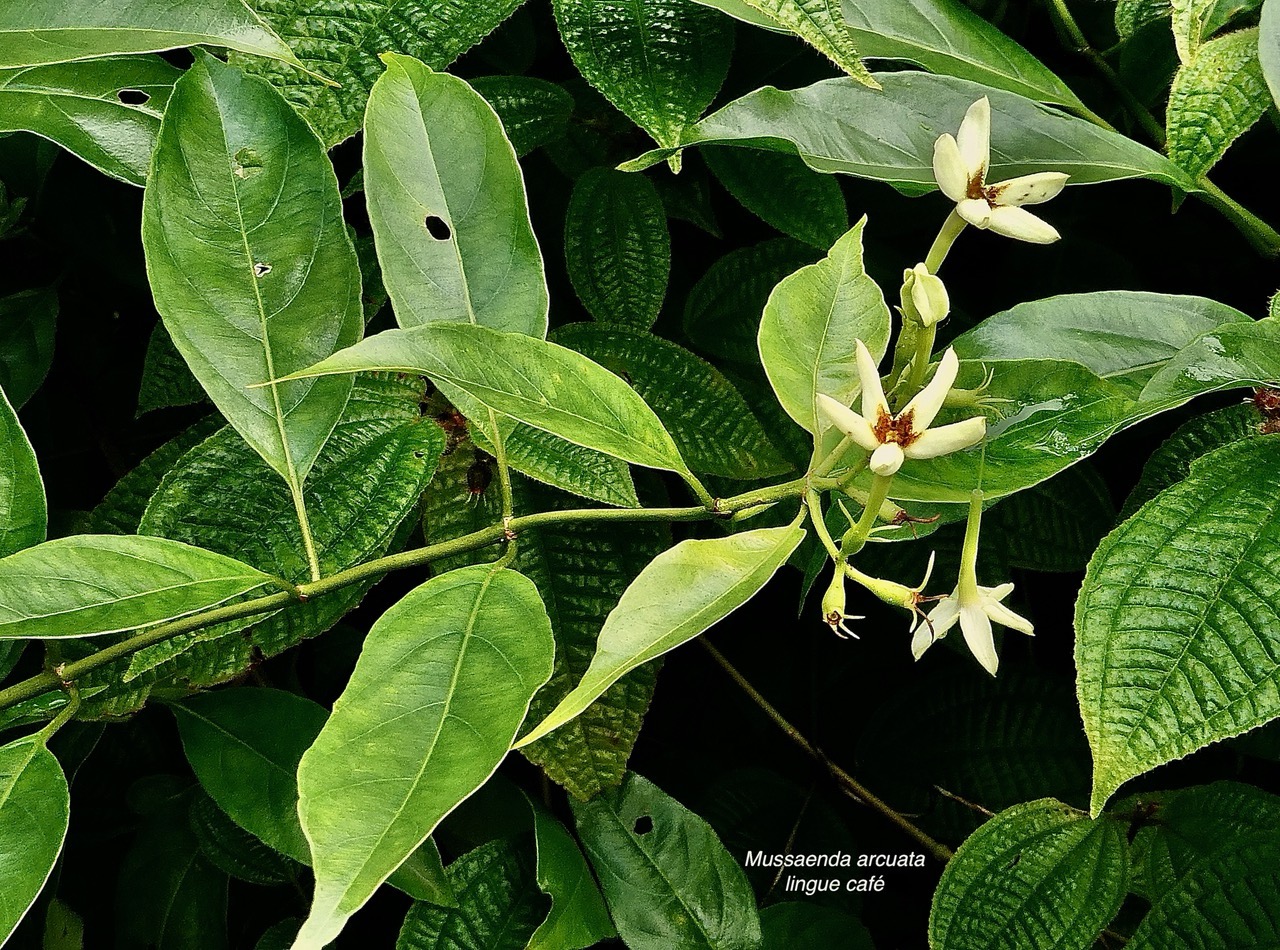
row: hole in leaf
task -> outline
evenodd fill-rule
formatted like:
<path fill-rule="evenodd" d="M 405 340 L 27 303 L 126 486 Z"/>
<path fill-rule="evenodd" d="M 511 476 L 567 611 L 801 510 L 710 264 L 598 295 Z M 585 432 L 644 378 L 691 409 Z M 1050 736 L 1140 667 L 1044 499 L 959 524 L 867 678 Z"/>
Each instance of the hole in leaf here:
<path fill-rule="evenodd" d="M 652 818 L 647 815 L 642 815 L 636 819 L 633 830 L 635 834 L 643 836 L 653 831 L 654 825 Z"/>
<path fill-rule="evenodd" d="M 147 103 L 151 97 L 149 93 L 141 90 L 128 88 L 117 91 L 117 98 L 122 104 L 129 105 L 143 105 Z"/>
<path fill-rule="evenodd" d="M 1011 870 L 1019 864 L 1022 858 L 1022 853 L 1018 851 L 1006 866 L 1006 870 Z"/>
<path fill-rule="evenodd" d="M 272 270 L 272 265 L 266 263 L 258 262 L 253 265 L 253 271 L 256 277 L 261 278 L 269 274 Z"/>
<path fill-rule="evenodd" d="M 424 452 L 420 451 L 414 451 L 413 454 L 414 458 L 419 460 L 424 458 Z"/>
<path fill-rule="evenodd" d="M 258 153 L 253 149 L 246 146 L 236 151 L 233 157 L 233 171 L 236 176 L 245 179 L 249 178 L 263 171 L 263 165 Z"/>
<path fill-rule="evenodd" d="M 435 239 L 439 241 L 445 241 L 450 239 L 452 234 L 451 229 L 448 224 L 444 219 L 436 215 L 431 215 L 425 218 L 424 224 L 429 234 Z"/>

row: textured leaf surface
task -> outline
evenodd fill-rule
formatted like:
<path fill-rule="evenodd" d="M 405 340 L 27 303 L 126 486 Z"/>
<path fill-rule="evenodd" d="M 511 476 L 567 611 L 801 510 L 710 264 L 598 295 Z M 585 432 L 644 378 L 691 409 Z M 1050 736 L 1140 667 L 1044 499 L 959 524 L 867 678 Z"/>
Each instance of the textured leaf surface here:
<path fill-rule="evenodd" d="M 138 416 L 157 409 L 193 405 L 205 399 L 205 392 L 193 375 L 174 345 L 164 324 L 160 321 L 156 323 L 148 343 L 139 390 L 137 409 Z"/>
<path fill-rule="evenodd" d="M 992 532 L 983 537 L 1001 546 L 1006 560 L 1012 566 L 1030 570 L 1053 572 L 1071 572 L 1084 570 L 1097 545 L 1116 523 L 1116 511 L 1106 482 L 1088 462 L 1068 469 L 1030 490 L 1013 495 L 992 510 L 985 520 Z"/>
<path fill-rule="evenodd" d="M 246 440 L 297 491 L 338 419 L 350 392 L 350 379 L 291 382 L 255 389 L 246 388 L 294 372 L 359 339 L 363 331 L 359 268 L 342 216 L 336 177 L 322 146 L 302 120 L 272 88 L 208 56 L 202 56 L 175 86 L 161 129 L 143 209 L 143 241 L 154 300 L 175 345 L 213 401 Z"/>
<path fill-rule="evenodd" d="M 602 628 L 590 666 L 578 684 L 534 729 L 520 739 L 518 747 L 525 746 L 567 723 L 588 708 L 609 686 L 633 669 L 691 640 L 749 600 L 778 570 L 804 538 L 804 530 L 793 527 L 758 529 L 725 538 L 684 541 L 655 558 L 627 589 Z"/>
<path fill-rule="evenodd" d="M 1031 946 L 1051 946 L 1065 950 L 1088 950 L 1118 910 L 1126 891 L 1127 845 L 1121 825 L 1108 818 L 1092 822 L 1085 814 L 1053 800 L 1047 799 L 1012 807 L 993 818 L 966 841 L 947 866 L 935 894 L 929 925 L 929 944 L 935 950 L 967 950 L 974 947 L 1017 950 Z"/>
<path fill-rule="evenodd" d="M 597 320 L 649 329 L 658 317 L 666 294 L 671 265 L 671 242 L 664 206 L 653 184 L 645 177 L 601 168 L 589 171 L 576 182 L 566 214 L 565 231 L 565 253 L 569 277 L 586 310 Z"/>
<path fill-rule="evenodd" d="M 529 218 L 522 176 L 515 153 L 493 108 L 461 79 L 433 71 L 410 57 L 386 55 L 387 70 L 372 88 L 366 120 L 364 159 L 366 199 L 384 281 L 400 326 L 409 327 L 436 321 L 473 323 L 539 337 L 546 334 L 548 298 L 541 254 Z"/>
<path fill-rule="evenodd" d="M 838 241 L 849 228 L 846 203 L 838 181 L 815 173 L 797 157 L 781 153 L 710 146 L 702 153 L 718 179 L 744 207 L 781 232 L 814 247 L 825 250 Z"/>
<path fill-rule="evenodd" d="M 0 559 L 42 542 L 46 536 L 47 520 L 47 506 L 45 490 L 34 450 L 5 392 L 0 388 Z M 0 588 L 4 583 L 3 560 L 0 560 Z M 0 631 L 5 622 L 0 618 Z"/>
<path fill-rule="evenodd" d="M 708 824 L 640 775 L 630 774 L 622 786 L 585 803 L 573 803 L 580 836 L 600 882 L 622 940 L 633 950 L 668 950 L 672 947 L 748 950 L 760 946 L 762 936 L 754 896 L 745 875 Z"/>
<path fill-rule="evenodd" d="M 768 299 L 760 327 L 759 348 L 765 370 L 781 404 L 795 421 L 815 435 L 823 425 L 815 404 L 817 395 L 826 395 L 847 406 L 860 391 L 856 360 L 856 343 L 860 338 L 877 361 L 884 356 L 890 333 L 890 314 L 878 285 L 865 273 L 863 258 L 864 219 L 832 248 L 826 259 L 803 269 L 781 282 Z"/>
<path fill-rule="evenodd" d="M 534 695 L 551 675 L 554 645 L 550 624 L 534 584 L 517 573 L 482 565 L 442 574 L 408 594 L 373 625 L 351 678 L 328 722 L 299 765 L 299 812 L 314 860 L 317 886 L 310 914 L 297 940 L 300 948 L 325 946 L 399 864 L 423 843 L 440 820 L 486 781 L 504 758 Z"/>
<path fill-rule="evenodd" d="M 1114 20 L 1118 35 L 1123 38 L 1131 38 L 1142 26 L 1170 17 L 1172 10 L 1170 0 L 1118 0 Z"/>
<path fill-rule="evenodd" d="M 1171 0 L 1171 25 L 1179 57 L 1184 64 L 1193 62 L 1202 44 L 1209 34 L 1208 27 L 1210 17 L 1217 4 L 1217 0 Z"/>
<path fill-rule="evenodd" d="M 538 886 L 552 899 L 551 910 L 528 942 L 528 950 L 582 950 L 617 935 L 603 898 L 577 842 L 562 824 L 539 806 L 531 802 L 534 820 Z"/>
<path fill-rule="evenodd" d="M 258 885 L 292 884 L 301 868 L 297 863 L 281 855 L 235 823 L 207 794 L 197 794 L 191 803 L 189 825 L 197 839 L 201 855 L 215 867 L 235 879 Z"/>
<path fill-rule="evenodd" d="M 539 147 L 557 139 L 565 133 L 574 108 L 573 97 L 559 85 L 536 77 L 499 75 L 476 78 L 469 84 L 488 101 L 500 118 L 505 132 L 518 156 L 523 157 Z"/>
<path fill-rule="evenodd" d="M 751 21 L 772 23 L 774 27 L 799 36 L 856 80 L 874 88 L 875 83 L 860 58 L 861 53 L 846 20 L 846 7 L 838 0 L 731 0 L 730 6 L 738 9 L 740 17 L 744 7 Z"/>
<path fill-rule="evenodd" d="M 15 409 L 20 409 L 43 382 L 52 362 L 58 303 L 56 293 L 51 289 L 23 291 L 0 298 L 0 386 Z"/>
<path fill-rule="evenodd" d="M 1095 760 L 1093 808 L 1096 813 L 1123 782 L 1216 740 L 1240 734 L 1275 717 L 1280 708 L 1280 663 L 1267 634 L 1280 622 L 1273 593 L 1280 534 L 1280 437 L 1262 436 L 1212 452 L 1194 465 L 1190 476 L 1153 499 L 1104 541 L 1090 565 L 1076 609 L 1078 687 L 1082 713 Z"/>
<path fill-rule="evenodd" d="M 34 735 L 15 740 L 0 748 L 0 880 L 5 881 L 0 893 L 0 942 L 6 942 L 41 891 L 57 860 L 68 828 L 70 805 L 68 783 L 56 758 L 45 746 L 45 736 Z"/>

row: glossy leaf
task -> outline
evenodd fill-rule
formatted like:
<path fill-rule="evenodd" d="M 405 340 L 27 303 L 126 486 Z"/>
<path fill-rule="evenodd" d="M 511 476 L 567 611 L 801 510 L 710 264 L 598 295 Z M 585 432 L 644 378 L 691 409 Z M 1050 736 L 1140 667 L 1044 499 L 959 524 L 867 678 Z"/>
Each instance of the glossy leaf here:
<path fill-rule="evenodd" d="M 221 412 L 296 493 L 341 414 L 351 389 L 350 379 L 292 382 L 254 390 L 248 387 L 285 376 L 359 340 L 363 330 L 359 271 L 351 241 L 343 224 L 336 177 L 320 142 L 271 87 L 203 55 L 175 86 L 162 126 L 143 206 L 143 242 L 154 301 L 177 348 Z"/>
<path fill-rule="evenodd" d="M 500 118 L 505 132 L 518 156 L 522 157 L 562 136 L 566 131 L 575 106 L 572 96 L 560 86 L 555 83 L 529 76 L 497 75 L 470 80 L 471 87 L 486 99 Z"/>
<path fill-rule="evenodd" d="M 631 773 L 622 786 L 585 803 L 573 803 L 579 834 L 600 882 L 622 940 L 631 950 L 667 950 L 675 946 L 721 950 L 746 950 L 760 946 L 762 935 L 754 895 L 741 867 L 725 849 L 709 825 L 643 777 Z"/>
<path fill-rule="evenodd" d="M 46 495 L 37 459 L 30 442 L 4 390 L 0 388 L 0 591 L 4 586 L 4 558 L 43 541 L 46 535 L 47 519 Z M 4 629 L 4 620 L 0 618 L 0 632 Z"/>
<path fill-rule="evenodd" d="M 531 801 L 537 856 L 537 884 L 552 900 L 551 910 L 527 943 L 527 950 L 584 950 L 617 935 L 598 886 L 577 843 L 562 824 L 541 807 Z"/>
<path fill-rule="evenodd" d="M 704 157 L 720 182 L 744 207 L 781 232 L 825 251 L 849 229 L 847 207 L 838 181 L 815 173 L 796 157 L 780 153 L 713 146 L 704 150 Z"/>
<path fill-rule="evenodd" d="M 1029 946 L 1051 946 L 1068 950 L 1088 950 L 1119 909 L 1127 887 L 1127 845 L 1121 825 L 1108 818 L 1091 822 L 1087 815 L 1049 798 L 1009 808 L 989 821 L 963 844 L 946 868 L 935 894 L 929 925 L 929 945 L 936 950 L 959 950 L 979 946 L 993 950 L 1017 950 Z"/>
<path fill-rule="evenodd" d="M 1259 47 L 1259 57 L 1265 80 L 1276 103 L 1280 105 L 1280 4 L 1273 0 L 1267 0 L 1263 6 L 1260 24 Z"/>
<path fill-rule="evenodd" d="M 795 421 L 815 436 L 824 425 L 817 411 L 817 395 L 826 395 L 848 406 L 860 391 L 856 360 L 856 342 L 861 339 L 877 362 L 885 354 L 890 332 L 890 314 L 879 287 L 865 272 L 863 257 L 865 219 L 839 240 L 824 260 L 803 269 L 781 282 L 768 299 L 760 327 L 759 346 L 764 368 L 781 404 Z"/>
<path fill-rule="evenodd" d="M 370 631 L 351 680 L 317 740 L 304 755 L 299 768 L 300 816 L 314 859 L 316 894 L 296 946 L 320 948 L 338 934 L 344 923 L 428 836 L 444 816 L 485 782 L 505 756 L 533 696 L 551 675 L 554 644 L 550 625 L 535 586 L 519 574 L 482 565 L 446 573 L 417 588 L 382 615 Z"/>
<path fill-rule="evenodd" d="M 584 174 L 575 184 L 565 219 L 565 253 L 569 277 L 586 310 L 597 320 L 649 329 L 657 319 L 666 295 L 671 266 L 671 243 L 665 209 L 653 184 L 644 176 L 626 174 L 600 167 Z"/>
<path fill-rule="evenodd" d="M 68 828 L 70 803 L 68 783 L 57 760 L 45 745 L 45 736 L 38 734 L 12 741 L 0 748 L 0 879 L 5 882 L 0 894 L 0 943 L 6 942 L 39 894 L 55 865 Z"/>
<path fill-rule="evenodd" d="M 51 289 L 23 291 L 0 297 L 0 387 L 15 409 L 20 409 L 42 384 L 52 363 L 58 303 L 56 293 Z"/>
<path fill-rule="evenodd" d="M 366 200 L 384 280 L 400 326 L 409 327 L 436 321 L 476 323 L 497 329 L 543 337 L 547 327 L 548 297 L 541 255 L 529 218 L 521 172 L 515 153 L 493 108 L 461 79 L 435 72 L 410 57 L 387 54 L 385 74 L 373 85 L 366 118 L 364 156 Z"/>
<path fill-rule="evenodd" d="M 1184 348 L 1155 373 L 1142 392 L 1141 401 L 1144 405 L 1161 409 L 1177 405 L 1196 395 L 1251 385 L 1280 384 L 1280 320 L 1267 318 L 1256 322 L 1229 324 L 1204 334 Z"/>
<path fill-rule="evenodd" d="M 516 747 L 523 747 L 571 721 L 627 672 L 689 641 L 741 606 L 759 591 L 803 540 L 805 532 L 797 526 L 782 528 L 766 528 L 710 540 L 686 540 L 658 556 L 636 578 L 606 620 L 598 638 L 595 656 L 578 685 L 533 729 L 521 738 Z"/>

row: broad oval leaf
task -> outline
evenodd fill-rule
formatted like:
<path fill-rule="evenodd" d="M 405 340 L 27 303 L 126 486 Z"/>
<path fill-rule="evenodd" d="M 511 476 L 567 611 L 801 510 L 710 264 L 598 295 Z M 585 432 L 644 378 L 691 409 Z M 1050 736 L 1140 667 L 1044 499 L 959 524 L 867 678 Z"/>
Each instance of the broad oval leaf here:
<path fill-rule="evenodd" d="M 70 801 L 68 783 L 57 760 L 45 745 L 45 736 L 37 734 L 11 742 L 0 748 L 0 880 L 5 881 L 0 893 L 0 944 L 5 943 L 40 893 L 55 865 L 68 828 Z"/>
<path fill-rule="evenodd" d="M 15 409 L 20 409 L 42 384 L 52 364 L 58 305 L 58 298 L 53 288 L 23 291 L 0 298 L 0 386 Z"/>
<path fill-rule="evenodd" d="M 534 584 L 515 572 L 482 565 L 449 572 L 431 580 L 404 597 L 373 625 L 350 681 L 319 737 L 303 757 L 298 771 L 300 819 L 311 848 L 317 884 L 311 912 L 298 937 L 297 947 L 318 950 L 340 933 L 344 923 L 431 833 L 439 821 L 485 782 L 505 756 L 535 693 L 551 675 L 554 644 L 550 623 Z"/>
<path fill-rule="evenodd" d="M 801 270 L 782 281 L 772 293 L 765 308 L 759 332 L 759 349 L 764 368 L 781 404 L 795 421 L 815 436 L 823 426 L 817 410 L 817 395 L 826 395 L 848 406 L 861 389 L 856 364 L 856 341 L 861 339 L 877 362 L 885 354 L 890 332 L 890 314 L 879 287 L 865 272 L 863 258 L 864 218 L 832 248 L 826 259 Z"/>
<path fill-rule="evenodd" d="M 530 800 L 534 824 L 538 885 L 552 900 L 551 910 L 527 944 L 527 950 L 583 950 L 615 936 L 616 932 L 598 886 L 577 843 L 563 825 L 538 804 Z"/>
<path fill-rule="evenodd" d="M 517 748 L 530 744 L 573 719 L 627 672 L 693 639 L 752 598 L 785 562 L 803 539 L 806 531 L 794 525 L 787 527 L 759 529 L 727 537 L 705 540 L 686 540 L 655 558 L 632 583 L 606 620 L 598 638 L 595 656 L 578 685 L 562 700 L 550 714 L 516 744 Z"/>
<path fill-rule="evenodd" d="M 1274 597 L 1274 560 L 1280 545 L 1280 436 L 1262 436 L 1229 445 L 1200 459 L 1186 479 L 1161 493 L 1105 539 L 1091 561 L 1076 608 L 1076 659 L 1081 710 L 1094 758 L 1093 810 L 1096 814 L 1123 782 L 1217 740 L 1241 734 L 1276 717 L 1280 665 L 1267 639 L 1280 621 Z"/>
<path fill-rule="evenodd" d="M 145 627 L 205 610 L 269 585 L 280 586 L 274 578 L 230 557 L 177 542 L 158 538 L 78 535 L 41 543 L 0 560 L 0 639 L 85 637 Z"/>
<path fill-rule="evenodd" d="M 833 178 L 816 173 L 795 156 L 776 152 L 711 146 L 703 150 L 704 158 L 720 182 L 746 208 L 766 223 L 783 233 L 814 247 L 825 250 L 838 241 L 849 228 L 847 205 L 839 182 Z"/>
<path fill-rule="evenodd" d="M 154 301 L 176 346 L 213 401 L 242 436 L 297 492 L 340 416 L 351 389 L 350 379 L 291 382 L 254 390 L 247 387 L 283 377 L 357 341 L 363 333 L 360 274 L 351 240 L 343 222 L 336 176 L 320 142 L 288 104 L 263 81 L 250 78 L 208 56 L 202 56 L 175 86 L 162 125 L 143 205 L 143 242 Z"/>
<path fill-rule="evenodd" d="M 1088 950 L 1117 912 L 1127 890 L 1127 845 L 1122 825 L 1108 817 L 1093 822 L 1086 814 L 1049 798 L 1012 807 L 990 820 L 964 843 L 947 866 L 935 894 L 929 922 L 929 946 L 935 950 L 1021 950 L 1030 946 Z"/>
<path fill-rule="evenodd" d="M 558 84 L 534 77 L 518 75 L 494 75 L 469 80 L 472 88 L 483 96 L 500 118 L 505 132 L 518 157 L 523 157 L 539 147 L 554 141 L 566 133 L 574 108 L 574 101 L 571 95 Z"/>
<path fill-rule="evenodd" d="M 633 950 L 669 950 L 674 947 L 714 950 L 753 950 L 761 945 L 762 935 L 754 894 L 743 870 L 725 848 L 710 825 L 640 775 L 630 774 L 622 786 L 584 803 L 572 803 L 578 830 L 624 943 Z"/>
<path fill-rule="evenodd" d="M 364 150 L 365 192 L 384 282 L 400 326 L 409 327 L 435 321 L 475 323 L 506 331 L 545 337 L 548 317 L 548 295 L 540 250 L 530 222 L 522 176 L 515 152 L 494 109 L 462 79 L 432 70 L 411 57 L 385 54 L 386 71 L 373 86 L 366 115 Z"/>
<path fill-rule="evenodd" d="M 0 559 L 42 542 L 46 538 L 47 520 L 47 506 L 45 490 L 34 450 L 5 392 L 0 388 Z"/>
<path fill-rule="evenodd" d="M 1259 46 L 1259 57 L 1265 79 L 1275 102 L 1280 106 L 1280 3 L 1275 0 L 1268 0 L 1263 6 L 1260 23 Z"/>

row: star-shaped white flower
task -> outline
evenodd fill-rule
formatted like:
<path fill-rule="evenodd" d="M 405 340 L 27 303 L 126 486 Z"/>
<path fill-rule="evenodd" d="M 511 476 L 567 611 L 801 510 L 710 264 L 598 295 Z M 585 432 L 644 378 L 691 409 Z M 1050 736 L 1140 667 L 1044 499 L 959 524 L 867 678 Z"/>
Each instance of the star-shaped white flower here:
<path fill-rule="evenodd" d="M 945 455 L 975 445 L 985 436 L 986 420 L 980 416 L 936 428 L 930 428 L 957 376 L 960 363 L 952 348 L 947 349 L 932 380 L 896 416 L 889 408 L 875 362 L 860 339 L 857 343 L 857 362 L 861 383 L 861 415 L 826 395 L 818 395 L 818 408 L 835 427 L 872 454 L 868 466 L 875 475 L 888 476 L 898 472 L 905 458 L 924 459 Z"/>
<path fill-rule="evenodd" d="M 989 185 L 986 180 L 990 164 L 990 140 L 991 112 L 989 100 L 985 96 L 969 108 L 956 137 L 945 133 L 936 140 L 933 165 L 936 181 L 945 195 L 956 203 L 957 213 L 967 222 L 980 229 L 989 229 L 1012 238 L 1038 244 L 1049 244 L 1061 239 L 1056 229 L 1021 206 L 1046 202 L 1061 192 L 1070 176 L 1056 171 L 1028 175 Z"/>
<path fill-rule="evenodd" d="M 992 622 L 1028 635 L 1034 635 L 1033 624 L 1001 603 L 1015 588 L 1011 582 L 992 588 L 974 584 L 968 585 L 961 583 L 952 594 L 942 600 L 923 618 L 918 621 L 914 631 L 911 648 L 917 661 L 933 643 L 941 639 L 959 622 L 964 639 L 975 658 L 993 676 L 997 674 L 998 658 L 994 643 Z"/>

